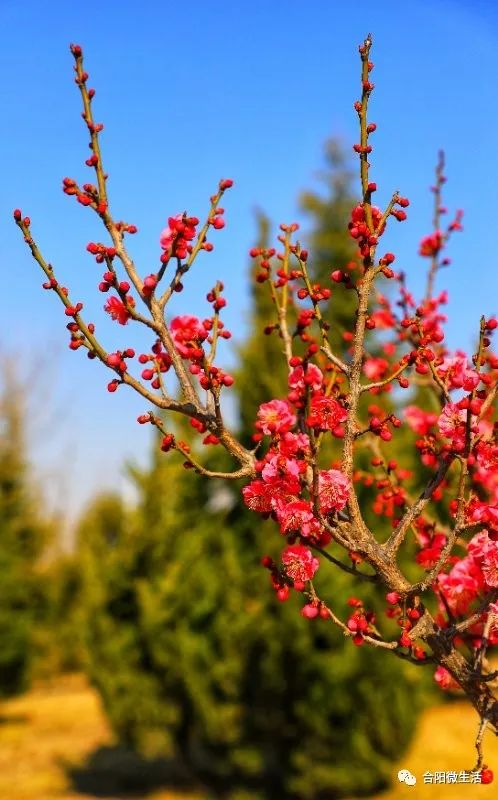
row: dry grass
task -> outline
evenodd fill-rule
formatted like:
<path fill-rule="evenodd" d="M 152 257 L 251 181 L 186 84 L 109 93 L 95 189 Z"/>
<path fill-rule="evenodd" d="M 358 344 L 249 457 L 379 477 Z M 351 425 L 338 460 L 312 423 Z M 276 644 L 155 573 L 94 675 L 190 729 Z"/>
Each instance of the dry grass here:
<path fill-rule="evenodd" d="M 435 707 L 423 713 L 415 738 L 409 751 L 393 771 L 395 777 L 399 768 L 409 769 L 417 778 L 417 784 L 414 788 L 398 784 L 390 791 L 376 797 L 374 800 L 435 800 L 484 800 L 498 796 L 498 739 L 490 734 L 484 736 L 484 754 L 488 766 L 494 770 L 496 776 L 495 783 L 488 785 L 454 784 L 446 785 L 424 785 L 422 776 L 426 772 L 471 770 L 475 763 L 476 755 L 474 745 L 478 720 L 474 710 L 464 702 L 454 702 L 454 704 Z"/>
<path fill-rule="evenodd" d="M 80 676 L 70 676 L 34 689 L 22 697 L 3 703 L 0 707 L 0 799 L 6 800 L 88 800 L 92 795 L 79 793 L 72 789 L 66 771 L 68 765 L 81 766 L 96 748 L 112 744 L 112 738 L 95 694 Z M 422 776 L 425 771 L 458 771 L 471 768 L 474 756 L 473 743 L 476 727 L 475 713 L 464 704 L 457 703 L 431 709 L 423 715 L 412 749 L 392 771 L 395 776 L 399 768 L 409 768 L 419 779 L 415 788 L 399 785 L 374 800 L 450 800 L 479 800 L 497 795 L 497 785 L 423 785 Z M 498 772 L 498 741 L 489 735 L 485 740 L 485 752 L 488 764 Z M 186 796 L 162 792 L 147 794 L 147 800 L 186 800 Z"/>
<path fill-rule="evenodd" d="M 0 799 L 6 800 L 88 800 L 89 795 L 76 793 L 71 788 L 65 766 L 81 766 L 93 750 L 101 746 L 112 744 L 112 737 L 95 694 L 80 676 L 70 676 L 39 687 L 18 698 L 0 704 Z M 169 793 L 149 795 L 151 800 L 174 800 L 179 796 Z"/>

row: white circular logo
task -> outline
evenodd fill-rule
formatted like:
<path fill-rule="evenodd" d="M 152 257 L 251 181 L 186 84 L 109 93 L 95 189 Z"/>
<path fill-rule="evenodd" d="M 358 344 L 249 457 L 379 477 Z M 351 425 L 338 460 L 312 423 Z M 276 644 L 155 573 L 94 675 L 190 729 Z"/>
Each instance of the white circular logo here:
<path fill-rule="evenodd" d="M 398 780 L 400 783 L 404 783 L 409 786 L 412 786 L 416 784 L 416 778 L 409 770 L 403 769 L 398 772 Z"/>

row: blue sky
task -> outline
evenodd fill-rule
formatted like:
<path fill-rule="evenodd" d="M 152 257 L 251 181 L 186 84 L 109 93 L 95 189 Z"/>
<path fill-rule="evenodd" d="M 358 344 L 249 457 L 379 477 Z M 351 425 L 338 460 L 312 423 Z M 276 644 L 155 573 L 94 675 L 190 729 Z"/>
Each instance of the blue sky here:
<path fill-rule="evenodd" d="M 217 277 L 224 280 L 229 304 L 225 319 L 237 338 L 243 337 L 248 306 L 246 254 L 255 237 L 253 208 L 262 206 L 275 222 L 301 220 L 296 201 L 300 191 L 314 186 L 326 137 L 339 136 L 348 150 L 358 138 L 353 103 L 360 91 L 357 46 L 369 30 L 374 34 L 375 89 L 371 117 L 377 124 L 372 175 L 379 185 L 378 200 L 385 203 L 395 188 L 410 198 L 409 221 L 396 227 L 386 246 L 395 251 L 415 291 L 422 291 L 424 263 L 416 254 L 420 236 L 430 231 L 431 209 L 428 191 L 438 148 L 446 150 L 448 180 L 445 197 L 449 209 L 464 208 L 464 232 L 451 243 L 452 266 L 443 277 L 450 294 L 448 337 L 452 347 L 469 347 L 480 315 L 498 312 L 498 265 L 495 210 L 498 172 L 495 136 L 498 125 L 495 58 L 498 14 L 494 2 L 425 2 L 357 4 L 311 0 L 165 3 L 157 2 L 16 3 L 0 0 L 0 67 L 2 182 L 0 197 L 0 262 L 3 278 L 0 306 L 1 352 L 17 355 L 22 370 L 32 375 L 29 396 L 33 459 L 51 499 L 73 516 L 96 488 L 125 487 L 122 466 L 126 459 L 147 460 L 149 437 L 134 421 L 145 405 L 126 388 L 111 396 L 106 391 L 108 376 L 103 368 L 66 348 L 65 317 L 53 296 L 41 291 L 41 279 L 10 218 L 14 206 L 30 214 L 40 247 L 76 300 L 84 301 L 87 317 L 95 321 L 107 347 L 134 345 L 135 331 L 111 325 L 101 310 L 105 298 L 94 290 L 100 274 L 85 248 L 88 241 L 102 238 L 96 218 L 60 192 L 62 176 L 91 179 L 84 162 L 88 152 L 68 43 L 82 43 L 91 85 L 96 87 L 95 113 L 105 123 L 102 144 L 113 214 L 137 225 L 140 232 L 129 244 L 144 275 L 158 263 L 158 235 L 168 215 L 185 210 L 202 217 L 220 177 L 232 177 L 236 184 L 225 200 L 227 228 L 215 235 L 215 253 L 200 260 L 185 292 L 176 301 L 177 312 L 206 313 L 201 299 Z"/>

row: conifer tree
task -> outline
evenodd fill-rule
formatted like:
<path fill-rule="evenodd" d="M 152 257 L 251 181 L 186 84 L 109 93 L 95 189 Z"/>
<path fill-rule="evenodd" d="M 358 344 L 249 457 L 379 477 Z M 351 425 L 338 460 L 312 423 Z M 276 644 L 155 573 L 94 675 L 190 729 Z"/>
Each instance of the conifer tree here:
<path fill-rule="evenodd" d="M 46 542 L 48 530 L 40 515 L 27 460 L 25 435 L 26 415 L 23 388 L 10 364 L 2 364 L 0 403 L 0 651 L 0 696 L 4 697 L 21 691 L 28 682 L 34 651 L 34 629 L 42 594 L 37 573 L 37 562 Z"/>

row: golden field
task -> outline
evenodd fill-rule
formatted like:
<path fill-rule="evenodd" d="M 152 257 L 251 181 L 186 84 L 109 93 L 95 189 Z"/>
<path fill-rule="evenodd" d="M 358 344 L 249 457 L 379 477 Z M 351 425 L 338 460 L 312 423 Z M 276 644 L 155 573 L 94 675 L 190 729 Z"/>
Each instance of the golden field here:
<path fill-rule="evenodd" d="M 99 794 L 92 794 L 92 781 L 99 781 L 98 773 L 92 774 L 90 755 L 100 748 L 112 750 L 112 736 L 106 723 L 96 695 L 81 676 L 76 675 L 39 685 L 23 696 L 0 704 L 0 799 L 5 800 L 80 800 L 103 797 L 119 800 L 132 796 L 141 800 L 207 800 L 206 796 L 152 790 L 147 794 L 127 794 L 118 789 L 98 790 Z M 423 714 L 412 747 L 393 772 L 406 767 L 418 777 L 416 787 L 397 785 L 390 791 L 378 796 L 374 800 L 430 800 L 474 800 L 497 796 L 497 782 L 488 786 L 464 784 L 448 785 L 423 785 L 422 776 L 425 771 L 458 771 L 472 769 L 474 757 L 473 742 L 476 730 L 475 713 L 463 702 L 431 708 Z M 488 764 L 498 773 L 498 740 L 489 735 L 485 739 L 485 753 Z M 84 775 L 88 785 L 82 788 L 81 779 L 72 780 L 71 775 Z M 114 764 L 119 770 L 119 761 Z"/>

